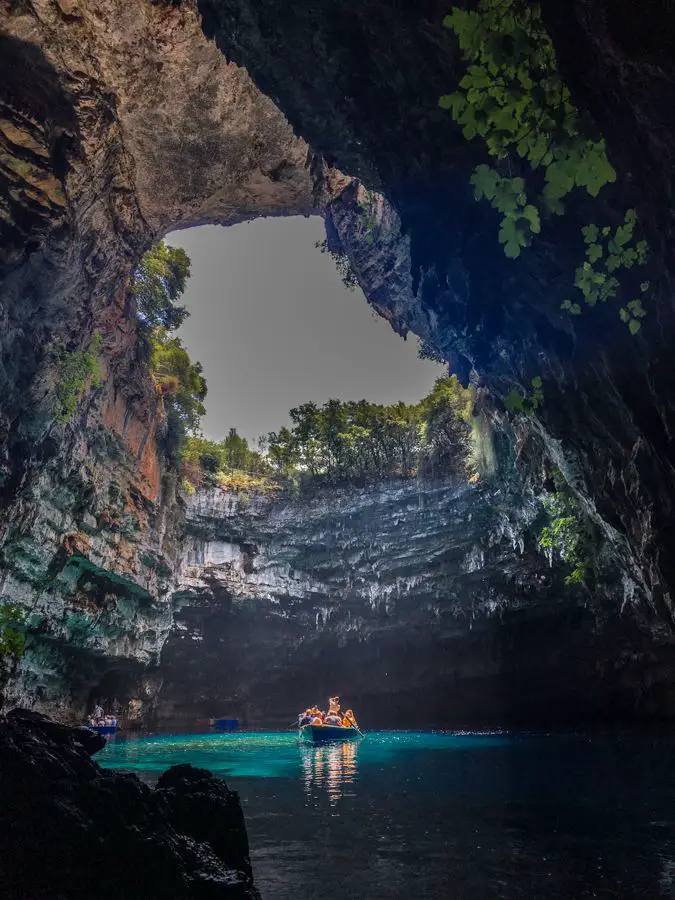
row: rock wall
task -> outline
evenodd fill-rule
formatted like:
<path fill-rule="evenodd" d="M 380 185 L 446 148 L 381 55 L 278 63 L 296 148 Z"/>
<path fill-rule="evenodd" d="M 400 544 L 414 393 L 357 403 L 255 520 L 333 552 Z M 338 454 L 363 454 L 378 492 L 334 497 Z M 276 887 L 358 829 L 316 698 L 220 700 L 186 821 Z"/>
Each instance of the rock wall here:
<path fill-rule="evenodd" d="M 160 669 L 163 680 L 155 711 L 158 720 L 191 723 L 196 716 L 236 716 L 249 723 L 286 726 L 298 709 L 336 692 L 359 711 L 368 726 L 504 725 L 540 722 L 577 722 L 585 718 L 617 718 L 649 713 L 654 694 L 644 688 L 653 636 L 626 596 L 620 613 L 616 598 L 623 590 L 620 570 L 612 563 L 610 547 L 599 551 L 595 562 L 603 571 L 603 585 L 593 593 L 564 585 L 564 568 L 550 564 L 537 550 L 536 537 L 546 518 L 540 496 L 510 467 L 472 486 L 448 479 L 427 482 L 393 481 L 363 489 L 345 488 L 293 500 L 238 496 L 215 489 L 198 492 L 187 505 L 188 550 L 177 595 L 177 625 L 165 648 Z"/>
<path fill-rule="evenodd" d="M 0 2 L 0 510 L 0 598 L 19 605 L 28 617 L 27 651 L 5 699 L 80 716 L 92 690 L 128 695 L 132 685 L 140 703 L 157 689 L 152 677 L 138 681 L 142 667 L 156 662 L 173 620 L 171 596 L 179 560 L 182 507 L 175 494 L 175 477 L 162 454 L 162 405 L 149 379 L 126 286 L 129 274 L 147 246 L 170 229 L 202 223 L 232 224 L 261 215 L 310 214 L 331 182 L 345 181 L 318 164 L 270 100 L 259 92 L 243 69 L 227 61 L 203 35 L 193 4 L 140 3 L 37 0 L 20 4 Z M 86 348 L 95 330 L 102 334 L 102 387 L 84 392 L 76 417 L 65 425 L 55 421 L 60 354 Z"/>
<path fill-rule="evenodd" d="M 0 0 L 0 436 L 3 596 L 18 600 L 31 614 L 29 652 L 17 683 L 19 695 L 46 703 L 82 704 L 112 663 L 136 667 L 155 660 L 172 622 L 170 597 L 177 581 L 181 511 L 154 439 L 159 410 L 142 372 L 125 291 L 127 276 L 150 242 L 172 228 L 207 222 L 233 223 L 258 215 L 325 213 L 330 239 L 346 250 L 369 300 L 403 335 L 409 328 L 431 341 L 461 376 L 477 373 L 498 407 L 508 391 L 543 376 L 545 401 L 536 418 L 516 423 L 524 446 L 536 443 L 525 480 L 538 490 L 540 454 L 560 470 L 606 544 L 624 589 L 602 591 L 593 608 L 605 610 L 614 630 L 605 648 L 595 629 L 596 613 L 579 613 L 579 684 L 611 669 L 618 653 L 617 708 L 669 709 L 675 565 L 672 520 L 674 389 L 670 345 L 673 322 L 672 190 L 673 124 L 665 113 L 673 100 L 672 9 L 658 0 L 613 11 L 604 0 L 542 3 L 563 71 L 579 105 L 593 113 L 621 178 L 600 205 L 578 200 L 517 263 L 505 258 L 495 239 L 497 221 L 488 205 L 474 203 L 468 179 L 483 150 L 465 141 L 437 99 L 455 85 L 463 69 L 454 42 L 440 24 L 448 3 L 349 0 L 288 6 L 271 0 L 199 0 L 203 30 L 194 3 L 69 0 Z M 578 255 L 579 226 L 601 215 L 614 223 L 621 210 L 636 206 L 652 249 L 650 311 L 638 338 L 632 338 L 614 313 L 600 308 L 573 321 L 559 311 Z M 85 402 L 69 427 L 53 423 L 59 352 L 85 347 L 97 328 L 104 334 L 104 388 Z M 548 634 L 541 644 L 550 663 L 557 651 Z M 496 640 L 517 639 L 516 619 Z M 520 559 L 522 587 L 535 570 Z M 369 193 L 329 165 L 364 181 Z M 550 676 L 554 687 L 565 677 L 565 667 Z M 541 593 L 541 610 L 553 608 Z"/>
<path fill-rule="evenodd" d="M 143 414 L 138 404 L 132 405 L 108 379 L 85 402 L 75 422 L 49 438 L 38 464 L 20 487 L 0 529 L 0 601 L 19 605 L 26 616 L 26 653 L 6 693 L 6 700 L 63 714 L 82 715 L 91 689 L 110 671 L 127 672 L 136 679 L 144 666 L 156 662 L 173 623 L 171 596 L 181 549 L 182 507 L 176 496 L 176 475 L 168 472 L 157 446 L 157 431 L 163 427 L 161 400 L 157 394 Z"/>
<path fill-rule="evenodd" d="M 659 0 L 614 8 L 603 0 L 579 0 L 571 5 L 548 0 L 542 3 L 564 75 L 568 78 L 578 105 L 593 114 L 619 176 L 616 184 L 597 200 L 574 197 L 565 215 L 546 222 L 541 237 L 515 261 L 506 258 L 496 240 L 498 218 L 488 204 L 475 202 L 469 180 L 473 167 L 490 159 L 480 141 L 467 142 L 449 115 L 438 108 L 438 97 L 454 89 L 464 70 L 455 39 L 441 24 L 450 2 L 317 2 L 294 9 L 292 17 L 274 0 L 200 0 L 205 29 L 227 56 L 243 64 L 315 150 L 344 171 L 356 174 L 372 189 L 383 192 L 394 207 L 407 245 L 404 251 L 370 235 L 376 258 L 369 263 L 347 235 L 344 247 L 355 261 L 366 293 L 400 330 L 424 328 L 457 373 L 477 372 L 496 399 L 527 386 L 535 375 L 543 377 L 545 401 L 536 417 L 552 453 L 589 512 L 627 542 L 626 565 L 632 569 L 661 621 L 672 629 L 675 580 L 672 519 L 674 456 L 673 369 L 669 347 L 673 330 L 672 160 L 675 137 L 673 122 L 662 113 L 673 103 L 675 22 L 672 8 Z M 624 209 L 636 207 L 651 247 L 649 312 L 638 338 L 631 337 L 615 310 L 602 306 L 572 319 L 561 311 L 583 248 L 579 226 L 594 221 L 617 222 Z M 391 293 L 386 262 L 393 262 L 397 278 Z M 338 223 L 345 224 L 340 202 L 334 209 Z"/>
<path fill-rule="evenodd" d="M 310 214 L 325 182 L 312 172 L 307 144 L 295 136 L 281 113 L 255 87 L 244 70 L 228 62 L 203 35 L 193 4 L 141 3 L 37 0 L 19 4 L 4 0 L 0 8 L 2 30 L 0 52 L 0 278 L 2 287 L 0 297 L 0 447 L 5 481 L 17 480 L 53 420 L 53 359 L 60 349 L 84 347 L 97 327 L 107 333 L 109 316 L 132 268 L 153 241 L 171 229 L 206 223 L 231 224 L 262 215 Z"/>

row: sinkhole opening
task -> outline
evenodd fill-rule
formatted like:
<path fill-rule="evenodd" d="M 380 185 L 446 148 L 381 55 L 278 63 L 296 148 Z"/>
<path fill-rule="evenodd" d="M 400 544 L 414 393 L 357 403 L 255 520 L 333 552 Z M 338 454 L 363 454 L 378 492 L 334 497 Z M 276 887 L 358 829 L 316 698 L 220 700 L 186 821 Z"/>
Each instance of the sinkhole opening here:
<path fill-rule="evenodd" d="M 261 219 L 229 227 L 205 226 L 172 233 L 145 256 L 132 282 L 142 339 L 148 342 L 151 374 L 163 397 L 167 418 L 167 453 L 180 467 L 183 487 L 189 494 L 200 487 L 220 487 L 226 490 L 269 489 L 288 488 L 290 483 L 364 483 L 382 478 L 465 472 L 470 443 L 472 390 L 464 388 L 413 334 L 404 341 L 368 303 L 350 260 L 327 242 L 321 217 L 291 217 L 280 219 Z"/>

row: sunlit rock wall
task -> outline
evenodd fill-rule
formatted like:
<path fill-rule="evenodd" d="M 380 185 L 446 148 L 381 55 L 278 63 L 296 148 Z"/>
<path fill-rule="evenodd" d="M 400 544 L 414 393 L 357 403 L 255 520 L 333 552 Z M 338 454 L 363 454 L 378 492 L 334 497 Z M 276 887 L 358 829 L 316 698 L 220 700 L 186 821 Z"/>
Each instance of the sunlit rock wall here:
<path fill-rule="evenodd" d="M 287 724 L 297 709 L 337 691 L 372 725 L 489 724 L 576 719 L 599 714 L 613 689 L 620 693 L 607 715 L 627 714 L 641 694 L 629 677 L 619 690 L 614 665 L 624 673 L 643 636 L 630 612 L 620 621 L 614 592 L 623 589 L 616 571 L 610 597 L 564 586 L 564 570 L 549 563 L 536 549 L 536 534 L 545 520 L 539 497 L 519 479 L 515 469 L 470 485 L 448 479 L 428 482 L 391 481 L 362 490 L 345 488 L 295 500 L 238 497 L 216 489 L 198 492 L 189 502 L 187 513 L 188 548 L 179 582 L 177 624 L 161 658 L 162 687 L 155 712 L 160 720 L 191 721 L 200 716 L 235 715 L 252 724 Z M 617 629 L 631 634 L 632 643 L 616 639 Z"/>
<path fill-rule="evenodd" d="M 119 670 L 137 678 L 144 667 L 157 661 L 173 622 L 171 599 L 179 557 L 183 509 L 175 495 L 175 475 L 168 474 L 157 448 L 157 430 L 162 428 L 161 399 L 156 396 L 145 412 L 114 391 L 113 381 L 106 381 L 90 398 L 72 426 L 46 447 L 40 466 L 26 477 L 0 529 L 0 601 L 16 605 L 24 612 L 27 629 L 26 652 L 6 691 L 6 701 L 62 714 L 82 714 L 91 690 L 107 672 Z"/>
<path fill-rule="evenodd" d="M 396 328 L 433 333 L 436 346 L 461 375 L 475 370 L 498 403 L 513 389 L 526 390 L 534 376 L 542 377 L 545 401 L 537 412 L 538 426 L 569 484 L 605 533 L 624 542 L 624 564 L 650 606 L 655 631 L 675 629 L 675 565 L 674 496 L 675 370 L 672 364 L 675 271 L 673 202 L 674 118 L 663 113 L 675 103 L 675 11 L 661 0 L 610 5 L 604 0 L 543 0 L 541 5 L 563 74 L 579 109 L 590 115 L 605 141 L 618 180 L 594 199 L 581 190 L 571 192 L 564 215 L 545 218 L 540 237 L 515 260 L 507 259 L 497 239 L 499 220 L 489 203 L 476 201 L 470 179 L 475 166 L 492 162 L 483 140 L 467 141 L 449 113 L 439 108 L 439 97 L 455 90 L 467 68 L 456 39 L 441 23 L 453 4 L 444 0 L 416 3 L 319 0 L 295 6 L 292 17 L 275 0 L 199 0 L 205 29 L 227 56 L 241 63 L 317 153 L 387 197 L 395 213 L 384 217 L 385 224 L 398 220 L 407 249 L 386 228 L 380 229 L 382 206 L 365 223 L 349 191 L 332 218 L 369 299 L 384 311 Z M 585 257 L 581 228 L 591 222 L 617 226 L 631 207 L 636 210 L 650 246 L 648 311 L 638 336 L 632 336 L 618 315 L 618 304 L 601 304 L 572 318 L 560 308 L 574 288 L 575 269 Z"/>

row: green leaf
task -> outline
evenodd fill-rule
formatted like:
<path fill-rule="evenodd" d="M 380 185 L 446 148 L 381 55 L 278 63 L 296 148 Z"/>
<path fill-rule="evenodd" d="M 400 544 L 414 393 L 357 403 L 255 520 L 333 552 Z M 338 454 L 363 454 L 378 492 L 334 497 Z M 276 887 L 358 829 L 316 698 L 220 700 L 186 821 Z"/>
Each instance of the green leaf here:
<path fill-rule="evenodd" d="M 513 218 L 507 217 L 502 222 L 499 230 L 499 234 L 498 238 L 500 243 L 504 244 L 504 251 L 506 256 L 510 258 L 517 258 L 520 254 L 522 248 L 528 245 L 529 241 L 524 231 L 520 229 Z"/>
<path fill-rule="evenodd" d="M 542 387 L 542 378 L 539 376 L 534 376 L 531 380 L 531 384 L 533 388 L 537 389 Z"/>
<path fill-rule="evenodd" d="M 491 201 L 495 196 L 497 192 L 498 186 L 501 182 L 501 178 L 497 172 L 488 165 L 483 164 L 476 167 L 469 181 L 474 187 L 474 196 L 478 201 L 484 197 Z"/>
<path fill-rule="evenodd" d="M 582 232 L 585 243 L 590 244 L 596 244 L 598 237 L 598 227 L 593 224 L 581 228 Z"/>
<path fill-rule="evenodd" d="M 537 235 L 541 230 L 541 225 L 539 213 L 535 206 L 527 204 L 522 211 L 522 217 L 526 219 L 529 223 L 530 230 Z"/>
<path fill-rule="evenodd" d="M 524 410 L 524 405 L 523 398 L 517 391 L 512 391 L 505 397 L 505 405 L 507 410 L 523 412 Z"/>
<path fill-rule="evenodd" d="M 640 291 L 644 293 L 648 290 L 650 285 L 649 281 L 645 281 L 640 284 Z"/>
<path fill-rule="evenodd" d="M 455 92 L 455 93 L 443 95 L 439 99 L 439 104 L 440 108 L 450 111 L 454 119 L 457 119 L 467 105 L 467 100 L 462 94 Z"/>
<path fill-rule="evenodd" d="M 599 244 L 590 244 L 587 249 L 586 254 L 588 259 L 591 264 L 597 261 L 602 257 L 603 253 L 603 247 Z"/>
<path fill-rule="evenodd" d="M 641 327 L 641 323 L 636 319 L 632 319 L 629 323 L 629 330 L 632 335 L 637 334 Z"/>
<path fill-rule="evenodd" d="M 631 318 L 629 311 L 625 307 L 621 307 L 619 311 L 619 316 L 624 323 L 628 323 Z"/>
<path fill-rule="evenodd" d="M 578 303 L 575 303 L 570 306 L 570 314 L 575 315 L 581 315 L 582 312 L 581 307 Z"/>

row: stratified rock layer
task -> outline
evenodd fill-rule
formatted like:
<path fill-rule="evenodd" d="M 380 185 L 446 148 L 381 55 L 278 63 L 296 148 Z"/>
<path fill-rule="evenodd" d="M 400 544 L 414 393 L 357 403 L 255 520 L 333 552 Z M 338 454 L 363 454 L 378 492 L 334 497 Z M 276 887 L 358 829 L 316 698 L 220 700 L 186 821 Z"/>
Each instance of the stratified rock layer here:
<path fill-rule="evenodd" d="M 103 771 L 89 756 L 100 748 L 96 736 L 84 729 L 72 729 L 18 708 L 0 719 L 0 886 L 3 896 L 15 900 L 75 900 L 95 894 L 100 898 L 139 900 L 215 900 L 221 898 L 256 900 L 259 896 L 253 884 L 245 826 L 238 796 L 206 771 L 182 764 L 164 772 L 153 791 L 134 776 Z"/>
<path fill-rule="evenodd" d="M 422 325 L 458 373 L 475 369 L 496 398 L 527 387 L 535 375 L 543 378 L 545 401 L 536 414 L 552 455 L 592 516 L 627 539 L 626 566 L 635 569 L 657 617 L 672 630 L 675 581 L 673 514 L 675 370 L 672 361 L 674 259 L 673 248 L 672 160 L 675 154 L 675 119 L 664 114 L 675 102 L 675 21 L 672 8 L 661 2 L 623 4 L 620 10 L 601 0 L 578 0 L 570 4 L 547 0 L 542 4 L 564 75 L 569 79 L 577 104 L 592 113 L 618 171 L 618 182 L 595 200 L 577 190 L 562 216 L 545 221 L 541 236 L 515 261 L 506 258 L 496 239 L 499 219 L 488 203 L 476 203 L 469 179 L 475 165 L 491 161 L 481 140 L 466 141 L 448 113 L 438 108 L 438 97 L 454 90 L 465 69 L 455 37 L 441 25 L 451 3 L 347 0 L 339 4 L 325 0 L 294 7 L 292 15 L 274 0 L 199 0 L 206 29 L 226 55 L 243 64 L 312 147 L 345 172 L 355 173 L 390 199 L 409 244 L 410 278 L 405 299 L 398 284 L 391 296 L 385 267 L 374 265 L 379 292 L 373 295 L 363 254 L 344 241 L 350 257 L 354 254 L 365 291 L 400 329 Z M 648 313 L 638 337 L 631 336 L 614 308 L 603 305 L 572 319 L 560 309 L 574 287 L 574 271 L 584 253 L 580 227 L 591 222 L 618 224 L 628 208 L 636 208 L 652 250 Z M 403 259 L 396 241 L 371 229 L 368 242 L 377 257 Z"/>
<path fill-rule="evenodd" d="M 578 104 L 593 113 L 621 177 L 601 202 L 577 197 L 517 262 L 506 259 L 496 241 L 497 219 L 488 204 L 475 203 L 468 179 L 475 164 L 488 160 L 480 143 L 467 142 L 438 103 L 464 72 L 456 44 L 441 24 L 448 3 L 350 0 L 288 5 L 272 0 L 199 0 L 205 29 L 229 59 L 245 65 L 255 81 L 204 38 L 194 3 L 69 0 L 0 0 L 3 30 L 0 48 L 0 355 L 0 478 L 2 601 L 18 602 L 29 614 L 28 651 L 9 694 L 32 703 L 81 710 L 92 690 L 137 680 L 141 666 L 155 662 L 173 622 L 171 599 L 180 579 L 182 511 L 161 453 L 161 405 L 147 378 L 126 292 L 127 276 L 151 241 L 176 226 L 323 210 L 331 243 L 346 251 L 370 302 L 402 334 L 409 328 L 431 342 L 462 376 L 476 371 L 496 403 L 542 376 L 545 400 L 535 417 L 516 423 L 530 491 L 556 467 L 606 545 L 613 573 L 588 610 L 565 594 L 537 592 L 540 557 L 503 556 L 485 578 L 499 594 L 500 619 L 486 612 L 436 657 L 425 630 L 415 658 L 433 660 L 424 673 L 399 667 L 398 694 L 411 670 L 415 707 L 426 684 L 454 695 L 448 659 L 460 657 L 464 645 L 482 675 L 519 672 L 511 698 L 537 694 L 521 663 L 540 650 L 540 709 L 567 684 L 576 701 L 598 711 L 602 695 L 616 697 L 616 708 L 672 713 L 673 542 L 674 414 L 672 209 L 673 107 L 672 10 L 658 0 L 610 10 L 605 0 L 541 3 L 561 62 Z M 579 226 L 603 218 L 614 224 L 635 206 L 652 248 L 648 316 L 637 339 L 605 306 L 572 320 L 561 312 L 582 249 Z M 97 328 L 103 335 L 103 387 L 86 395 L 69 426 L 54 424 L 59 355 L 85 348 Z M 363 595 L 359 622 L 372 643 L 353 641 L 359 684 L 378 685 L 373 660 L 380 653 L 380 672 L 391 672 L 409 638 L 403 616 L 397 628 L 376 627 Z M 279 646 L 305 639 L 332 589 L 311 559 L 297 566 L 318 589 L 312 606 L 289 574 L 279 596 L 300 597 L 297 632 L 288 631 L 283 602 L 270 601 Z M 263 534 L 258 554 L 256 530 L 240 533 L 246 580 L 266 553 L 268 571 L 289 552 L 282 540 Z M 431 598 L 448 601 L 451 616 L 462 615 L 438 586 L 433 561 L 418 560 Z M 484 632 L 510 647 L 491 670 Z M 323 524 L 318 514 L 295 537 L 312 547 Z M 472 545 L 488 539 L 493 497 L 480 493 L 487 519 Z M 330 170 L 318 154 L 381 193 L 373 193 Z M 238 599 L 267 590 L 254 580 L 229 594 Z M 335 589 L 348 597 L 352 586 L 340 561 Z M 533 627 L 538 609 L 549 624 L 540 636 Z M 459 548 L 466 533 L 436 538 Z M 231 659 L 247 672 L 248 658 L 233 651 Z M 536 598 L 526 617 L 520 614 L 524 596 Z M 393 635 L 389 651 L 376 649 L 385 634 Z M 150 697 L 160 684 L 150 677 L 143 691 Z M 510 590 L 501 576 L 517 564 Z M 474 510 L 464 503 L 462 533 Z M 569 601 L 573 624 L 560 624 Z M 182 598 L 202 604 L 201 589 Z M 420 612 L 413 604 L 405 612 L 417 623 Z M 480 689 L 474 705 L 492 694 Z"/>
<path fill-rule="evenodd" d="M 243 69 L 228 62 L 203 35 L 193 4 L 138 3 L 36 2 L 0 4 L 0 399 L 0 603 L 17 603 L 28 617 L 27 653 L 7 692 L 8 700 L 81 715 L 91 692 L 107 674 L 137 680 L 141 668 L 156 661 L 173 621 L 170 597 L 179 560 L 182 508 L 175 495 L 175 476 L 163 455 L 163 404 L 147 374 L 147 353 L 139 339 L 127 286 L 129 273 L 150 243 L 171 228 L 203 223 L 231 224 L 262 215 L 307 214 L 315 210 L 316 173 L 310 169 L 309 151 L 271 101 L 259 92 Z M 100 388 L 84 390 L 76 416 L 66 425 L 54 421 L 61 357 L 87 346 L 96 330 L 102 335 Z M 138 686 L 140 702 L 153 685 Z"/>
<path fill-rule="evenodd" d="M 358 710 L 367 726 L 502 725 L 526 722 L 570 721 L 647 713 L 654 696 L 635 675 L 637 667 L 649 668 L 650 631 L 628 602 L 620 614 L 614 597 L 622 590 L 618 569 L 604 571 L 608 593 L 564 586 L 564 568 L 549 563 L 536 549 L 536 535 L 545 518 L 539 497 L 511 471 L 472 487 L 455 481 L 390 481 L 364 489 L 343 488 L 293 500 L 235 496 L 216 489 L 200 492 L 190 499 L 187 514 L 189 548 L 177 600 L 177 627 L 162 655 L 163 685 L 155 708 L 160 719 L 188 721 L 195 716 L 238 716 L 245 721 L 287 724 L 299 709 L 337 693 Z"/>

